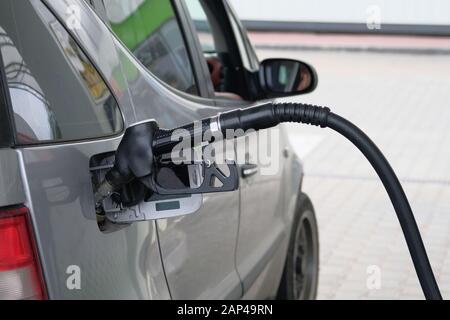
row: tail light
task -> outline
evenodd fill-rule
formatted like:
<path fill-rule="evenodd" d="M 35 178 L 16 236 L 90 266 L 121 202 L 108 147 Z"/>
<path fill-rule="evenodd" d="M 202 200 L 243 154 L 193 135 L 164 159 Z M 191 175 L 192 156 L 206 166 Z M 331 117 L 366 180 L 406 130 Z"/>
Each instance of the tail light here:
<path fill-rule="evenodd" d="M 38 300 L 46 299 L 45 287 L 43 281 L 41 269 L 36 251 L 36 247 L 30 223 L 28 209 L 23 207 L 16 208 L 0 209 L 0 300 L 21 300 L 25 299 Z"/>

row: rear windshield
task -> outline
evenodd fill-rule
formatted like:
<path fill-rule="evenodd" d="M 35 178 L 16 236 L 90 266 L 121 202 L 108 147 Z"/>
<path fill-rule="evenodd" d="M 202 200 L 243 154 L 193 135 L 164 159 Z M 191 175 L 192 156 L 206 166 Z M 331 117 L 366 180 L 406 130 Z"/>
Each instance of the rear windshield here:
<path fill-rule="evenodd" d="M 21 145 L 89 139 L 113 135 L 122 132 L 123 120 L 116 101 L 102 77 L 67 31 L 41 2 L 2 0 L 0 4 L 0 52 L 3 58 L 5 75 L 15 122 L 16 142 Z"/>

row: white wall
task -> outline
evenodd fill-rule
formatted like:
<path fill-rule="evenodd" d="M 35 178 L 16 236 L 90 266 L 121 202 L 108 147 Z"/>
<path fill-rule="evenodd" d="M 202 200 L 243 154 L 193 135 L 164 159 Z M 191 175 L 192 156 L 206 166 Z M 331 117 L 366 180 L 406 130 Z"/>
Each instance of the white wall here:
<path fill-rule="evenodd" d="M 229 0 L 242 20 L 312 22 L 347 23 L 366 23 L 369 17 L 373 16 L 379 8 L 379 15 L 381 19 L 381 23 L 390 24 L 437 25 L 450 25 L 450 0 Z"/>

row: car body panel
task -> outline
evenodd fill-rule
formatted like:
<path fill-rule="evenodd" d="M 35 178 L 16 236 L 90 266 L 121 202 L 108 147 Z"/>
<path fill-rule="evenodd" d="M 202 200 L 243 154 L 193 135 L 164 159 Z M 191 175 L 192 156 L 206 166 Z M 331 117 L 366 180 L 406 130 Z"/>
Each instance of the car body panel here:
<path fill-rule="evenodd" d="M 9 149 L 0 149 L 0 170 L 1 174 L 0 185 L 0 207 L 12 206 L 17 204 L 24 203 L 26 198 L 22 181 L 20 174 L 20 159 L 16 151 Z"/>
<path fill-rule="evenodd" d="M 153 222 L 138 223 L 111 234 L 104 234 L 99 231 L 93 206 L 91 177 L 88 170 L 90 157 L 100 151 L 108 152 L 118 147 L 119 139 L 109 141 L 85 143 L 74 146 L 47 147 L 21 150 L 23 164 L 22 175 L 27 184 L 28 200 L 27 204 L 31 211 L 38 240 L 44 272 L 50 298 L 65 299 L 170 299 L 166 285 L 163 269 L 158 250 L 155 226 Z M 72 290 L 67 285 L 70 273 L 67 272 L 72 265 L 80 268 L 81 290 Z"/>

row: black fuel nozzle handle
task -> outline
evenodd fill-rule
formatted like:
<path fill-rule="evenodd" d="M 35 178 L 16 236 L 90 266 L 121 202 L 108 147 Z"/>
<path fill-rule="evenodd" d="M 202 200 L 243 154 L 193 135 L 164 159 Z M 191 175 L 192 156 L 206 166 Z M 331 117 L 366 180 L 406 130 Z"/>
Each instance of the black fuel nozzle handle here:
<path fill-rule="evenodd" d="M 190 139 L 191 145 L 193 147 L 204 142 L 205 133 L 209 132 L 212 128 L 217 128 L 218 118 L 213 118 L 195 122 L 178 128 L 168 130 L 159 128 L 158 124 L 154 121 L 143 122 L 132 126 L 127 129 L 115 155 L 115 166 L 105 175 L 105 179 L 97 187 L 95 193 L 95 202 L 97 206 L 101 206 L 101 202 L 105 199 L 109 197 L 115 192 L 136 179 L 143 179 L 151 176 L 155 168 L 154 163 L 155 157 L 166 154 L 170 154 L 177 145 L 186 139 Z M 213 140 L 212 134 L 209 140 Z"/>

